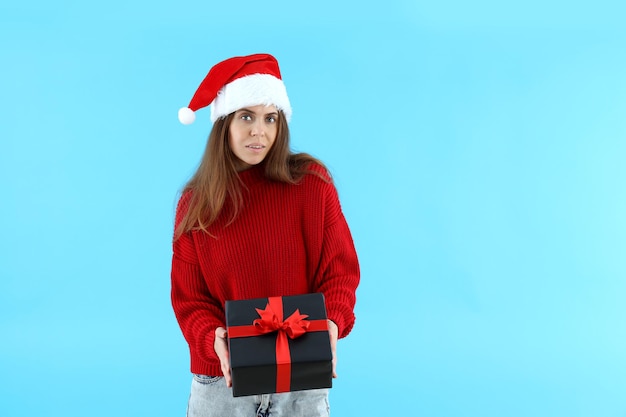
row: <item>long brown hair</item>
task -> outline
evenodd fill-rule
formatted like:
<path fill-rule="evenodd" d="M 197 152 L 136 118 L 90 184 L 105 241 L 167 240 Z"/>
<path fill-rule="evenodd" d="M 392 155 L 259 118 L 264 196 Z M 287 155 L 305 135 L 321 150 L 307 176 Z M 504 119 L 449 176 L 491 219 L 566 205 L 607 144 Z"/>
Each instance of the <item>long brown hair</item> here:
<path fill-rule="evenodd" d="M 191 196 L 189 202 L 188 207 L 176 229 L 174 239 L 178 238 L 183 234 L 192 230 L 201 230 L 208 233 L 208 227 L 219 217 L 226 202 L 230 202 L 232 206 L 232 214 L 229 223 L 235 219 L 243 203 L 242 185 L 237 172 L 237 158 L 232 151 L 228 143 L 229 137 L 229 128 L 235 113 L 231 113 L 227 117 L 216 120 L 210 133 L 204 153 L 197 170 L 182 190 L 183 196 L 189 191 Z M 263 162 L 266 177 L 271 180 L 292 184 L 296 184 L 307 174 L 314 174 L 329 182 L 331 175 L 325 176 L 316 171 L 308 169 L 312 163 L 325 167 L 319 160 L 306 153 L 293 153 L 290 148 L 290 134 L 285 115 L 279 110 L 277 135 L 275 141 Z"/>

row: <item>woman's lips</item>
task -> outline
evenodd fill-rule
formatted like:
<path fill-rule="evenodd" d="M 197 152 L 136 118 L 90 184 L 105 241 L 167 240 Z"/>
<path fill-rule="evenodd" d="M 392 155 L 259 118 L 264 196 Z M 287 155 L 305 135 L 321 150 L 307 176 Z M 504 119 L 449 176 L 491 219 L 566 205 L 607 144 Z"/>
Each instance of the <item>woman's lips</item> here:
<path fill-rule="evenodd" d="M 265 147 L 264 145 L 258 144 L 252 144 L 250 145 L 246 145 L 245 147 L 255 152 L 259 152 L 263 150 Z"/>

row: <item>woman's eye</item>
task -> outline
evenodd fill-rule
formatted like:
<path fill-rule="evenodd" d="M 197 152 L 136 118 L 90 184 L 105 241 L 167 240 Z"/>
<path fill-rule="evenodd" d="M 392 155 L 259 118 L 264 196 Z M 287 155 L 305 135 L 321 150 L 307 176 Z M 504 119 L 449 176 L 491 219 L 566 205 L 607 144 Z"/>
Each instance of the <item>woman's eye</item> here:
<path fill-rule="evenodd" d="M 272 116 L 268 116 L 270 117 L 267 117 L 266 121 L 269 123 L 275 123 L 276 121 L 276 117 Z"/>
<path fill-rule="evenodd" d="M 244 115 L 241 115 L 241 119 L 246 121 L 250 121 L 252 119 L 250 115 L 246 114 L 242 114 Z"/>

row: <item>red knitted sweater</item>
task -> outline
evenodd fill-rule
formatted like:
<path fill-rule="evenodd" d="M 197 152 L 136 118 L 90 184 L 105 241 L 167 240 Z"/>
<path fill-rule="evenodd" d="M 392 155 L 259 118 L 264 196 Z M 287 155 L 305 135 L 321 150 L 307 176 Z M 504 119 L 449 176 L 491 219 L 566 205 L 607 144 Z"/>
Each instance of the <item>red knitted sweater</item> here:
<path fill-rule="evenodd" d="M 243 299 L 322 292 L 325 298 L 328 317 L 338 325 L 340 338 L 347 336 L 354 324 L 355 293 L 359 280 L 359 266 L 352 238 L 341 209 L 334 184 L 308 173 L 299 184 L 294 185 L 271 181 L 265 178 L 262 166 L 256 166 L 239 174 L 244 184 L 244 205 L 235 221 L 226 226 L 230 218 L 225 211 L 208 229 L 213 236 L 200 231 L 185 233 L 174 242 L 171 277 L 172 281 L 171 297 L 174 311 L 190 350 L 191 372 L 208 375 L 222 375 L 219 362 L 214 350 L 214 332 L 217 327 L 225 327 L 224 311 L 225 301 Z M 179 201 L 175 222 L 177 226 L 187 210 L 190 194 L 185 192 Z M 324 173 L 321 167 L 314 166 Z"/>

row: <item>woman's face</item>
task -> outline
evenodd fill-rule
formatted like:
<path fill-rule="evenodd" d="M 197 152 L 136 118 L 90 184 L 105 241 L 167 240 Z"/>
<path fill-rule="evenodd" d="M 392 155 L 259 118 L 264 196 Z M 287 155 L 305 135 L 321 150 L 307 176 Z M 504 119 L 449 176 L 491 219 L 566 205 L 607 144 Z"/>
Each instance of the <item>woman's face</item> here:
<path fill-rule="evenodd" d="M 262 162 L 267 155 L 273 144 L 276 138 L 278 129 L 278 111 L 274 105 L 269 106 L 259 105 L 257 106 L 250 106 L 236 111 L 229 127 L 229 147 L 238 159 L 237 171 L 242 171 Z"/>

